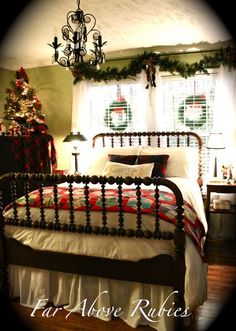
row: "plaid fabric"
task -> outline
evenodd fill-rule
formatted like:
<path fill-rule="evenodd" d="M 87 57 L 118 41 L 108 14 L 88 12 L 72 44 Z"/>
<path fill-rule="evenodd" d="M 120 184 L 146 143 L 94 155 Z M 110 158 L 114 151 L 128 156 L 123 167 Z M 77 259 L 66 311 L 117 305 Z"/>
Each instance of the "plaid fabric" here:
<path fill-rule="evenodd" d="M 51 172 L 52 168 L 55 168 L 57 163 L 56 156 L 56 152 L 53 137 L 49 135 L 45 134 L 36 135 L 9 137 L 11 140 L 11 150 L 15 158 L 22 166 L 22 172 L 46 173 Z"/>
<path fill-rule="evenodd" d="M 111 162 L 116 162 L 130 165 L 134 165 L 136 161 L 137 157 L 137 155 L 121 155 L 113 154 L 109 154 L 108 156 L 108 160 Z"/>
<path fill-rule="evenodd" d="M 203 255 L 202 239 L 205 235 L 203 224 L 199 220 L 196 212 L 190 204 L 184 201 L 184 217 L 185 231 L 199 249 Z M 176 210 L 175 212 L 176 202 L 174 194 L 169 192 L 160 191 L 159 204 L 159 218 L 176 225 Z M 148 214 L 155 215 L 155 191 L 146 189 L 141 191 L 141 210 L 142 214 Z M 137 198 L 135 189 L 124 189 L 122 195 L 122 207 L 124 212 L 136 213 L 137 209 Z M 118 193 L 116 189 L 106 189 L 106 208 L 107 212 L 119 212 Z M 102 206 L 101 189 L 89 189 L 89 203 L 92 211 L 102 211 Z M 83 188 L 73 188 L 73 204 L 75 210 L 86 210 L 86 205 L 85 196 Z M 67 187 L 58 187 L 58 209 L 70 210 L 69 192 Z M 53 187 L 45 187 L 43 192 L 44 202 L 44 208 L 54 208 L 54 196 Z M 40 200 L 39 191 L 36 190 L 30 193 L 29 198 L 30 206 L 35 207 L 40 207 Z M 23 206 L 25 205 L 25 198 L 22 197 L 17 200 L 17 204 Z"/>
<path fill-rule="evenodd" d="M 169 155 L 139 155 L 138 158 L 138 164 L 153 163 L 154 163 L 154 166 L 152 172 L 151 177 L 161 177 L 165 178 L 166 176 L 166 168 Z"/>

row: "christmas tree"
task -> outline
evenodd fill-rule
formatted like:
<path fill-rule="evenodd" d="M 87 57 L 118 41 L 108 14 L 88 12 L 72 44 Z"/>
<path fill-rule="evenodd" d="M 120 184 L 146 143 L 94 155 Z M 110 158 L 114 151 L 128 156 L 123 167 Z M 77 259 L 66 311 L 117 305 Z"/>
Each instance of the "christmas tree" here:
<path fill-rule="evenodd" d="M 15 134 L 46 133 L 48 127 L 45 122 L 45 115 L 41 111 L 42 105 L 35 93 L 35 90 L 29 86 L 29 79 L 27 74 L 25 70 L 21 67 L 16 73 L 16 81 L 11 81 L 11 88 L 7 88 L 5 92 L 9 95 L 6 98 L 6 103 L 4 106 L 4 119 L 12 121 L 9 127 L 10 133 Z M 15 132 L 11 132 L 12 129 Z"/>

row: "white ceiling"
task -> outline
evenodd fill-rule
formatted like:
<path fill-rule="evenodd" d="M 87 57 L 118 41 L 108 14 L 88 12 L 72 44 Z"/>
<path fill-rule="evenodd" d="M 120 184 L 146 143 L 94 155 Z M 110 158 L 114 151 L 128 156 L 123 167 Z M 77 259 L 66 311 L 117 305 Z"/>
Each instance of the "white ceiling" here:
<path fill-rule="evenodd" d="M 81 0 L 80 7 L 84 12 L 93 14 L 97 20 L 97 26 L 107 43 L 104 49 L 107 58 L 118 56 L 126 56 L 140 48 L 168 50 L 168 46 L 179 46 L 175 49 L 181 50 L 183 45 L 187 45 L 187 49 L 193 46 L 198 47 L 199 42 L 204 48 L 232 38 L 221 20 L 204 0 Z M 52 64 L 52 48 L 47 45 L 52 42 L 55 33 L 61 42 L 60 28 L 66 23 L 66 15 L 68 11 L 77 9 L 77 0 L 35 0 L 29 4 L 13 24 L 6 34 L 0 50 L 0 66 L 14 70 L 22 66 L 27 68 Z"/>

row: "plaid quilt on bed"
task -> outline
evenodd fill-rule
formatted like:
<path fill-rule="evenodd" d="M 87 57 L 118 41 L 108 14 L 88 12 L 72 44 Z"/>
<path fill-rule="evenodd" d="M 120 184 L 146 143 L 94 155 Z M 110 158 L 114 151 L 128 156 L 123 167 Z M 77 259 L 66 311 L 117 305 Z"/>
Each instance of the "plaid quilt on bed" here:
<path fill-rule="evenodd" d="M 202 252 L 202 239 L 205 235 L 205 233 L 203 225 L 199 219 L 195 210 L 188 202 L 184 201 L 184 217 L 185 231 Z M 170 223 L 176 224 L 175 198 L 174 194 L 169 192 L 159 191 L 159 218 Z M 135 189 L 122 189 L 122 211 L 130 213 L 137 213 L 137 198 Z M 141 191 L 141 213 L 155 215 L 155 192 L 152 190 L 146 189 Z M 106 212 L 119 212 L 118 193 L 116 189 L 106 189 L 105 195 L 106 201 Z M 91 188 L 89 190 L 89 195 L 90 211 L 103 211 L 101 193 L 101 189 Z M 86 209 L 86 204 L 84 190 L 83 188 L 73 188 L 73 202 L 74 210 L 80 210 L 82 211 Z M 68 188 L 62 187 L 58 187 L 58 199 L 57 204 L 59 209 L 70 210 L 69 193 Z M 45 187 L 43 191 L 43 201 L 44 208 L 54 208 L 55 204 L 52 187 Z M 40 201 L 39 190 L 34 190 L 29 195 L 29 203 L 31 207 L 40 207 Z M 17 200 L 17 204 L 20 206 L 25 206 L 25 198 L 22 197 Z"/>

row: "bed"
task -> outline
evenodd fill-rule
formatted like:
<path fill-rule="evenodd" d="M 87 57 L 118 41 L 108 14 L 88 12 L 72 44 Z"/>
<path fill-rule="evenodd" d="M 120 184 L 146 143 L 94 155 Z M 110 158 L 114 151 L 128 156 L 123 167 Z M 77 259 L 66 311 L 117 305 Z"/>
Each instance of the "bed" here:
<path fill-rule="evenodd" d="M 87 164 L 81 175 L 35 174 L 8 174 L 0 177 L 0 188 L 7 184 L 11 189 L 12 203 L 1 208 L 0 228 L 1 252 L 0 258 L 1 280 L 1 291 L 10 298 L 19 297 L 22 305 L 32 308 L 32 314 L 38 309 L 43 309 L 48 302 L 52 302 L 56 306 L 63 306 L 68 312 L 68 319 L 72 312 L 77 312 L 85 316 L 94 316 L 108 321 L 112 318 L 119 317 L 132 327 L 136 327 L 141 324 L 149 325 L 159 331 L 181 330 L 184 324 L 188 324 L 195 309 L 207 299 L 207 265 L 203 250 L 207 228 L 201 192 L 201 160 L 202 140 L 195 132 L 134 132 L 132 133 L 102 133 L 95 136 L 92 143 L 93 147 L 86 157 Z M 25 282 L 31 286 L 24 286 Z"/>

